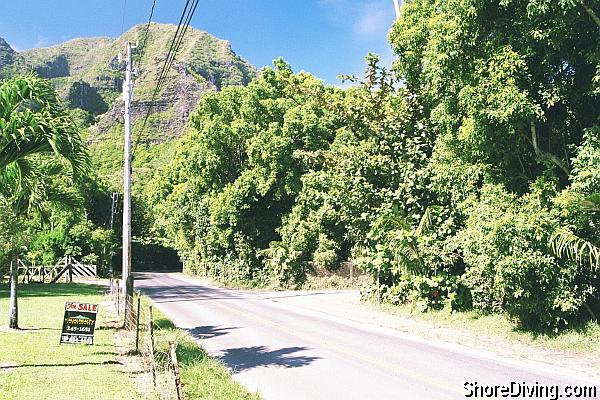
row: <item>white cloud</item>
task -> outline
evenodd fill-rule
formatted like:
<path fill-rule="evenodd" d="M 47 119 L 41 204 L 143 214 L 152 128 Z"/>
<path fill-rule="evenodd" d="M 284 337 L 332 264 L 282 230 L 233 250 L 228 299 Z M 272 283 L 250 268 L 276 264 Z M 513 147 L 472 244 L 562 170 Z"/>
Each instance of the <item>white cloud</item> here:
<path fill-rule="evenodd" d="M 385 9 L 374 4 L 366 6 L 362 9 L 354 25 L 354 32 L 359 38 L 366 39 L 381 36 L 385 36 L 393 20 L 390 17 L 390 12 L 394 10 Z"/>
<path fill-rule="evenodd" d="M 387 32 L 391 26 L 395 18 L 394 5 L 392 0 L 318 0 L 318 3 L 322 9 L 324 15 L 329 21 L 337 26 L 346 26 L 352 34 L 355 40 L 368 41 L 387 36 Z"/>
<path fill-rule="evenodd" d="M 49 40 L 47 38 L 43 37 L 38 37 L 35 44 L 33 48 L 41 48 L 48 47 L 50 44 Z"/>

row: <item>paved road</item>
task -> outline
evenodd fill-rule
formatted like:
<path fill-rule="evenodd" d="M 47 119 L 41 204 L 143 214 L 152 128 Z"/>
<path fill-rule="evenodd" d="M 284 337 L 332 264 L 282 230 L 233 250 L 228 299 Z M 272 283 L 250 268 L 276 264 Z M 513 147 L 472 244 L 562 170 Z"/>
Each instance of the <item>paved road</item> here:
<path fill-rule="evenodd" d="M 252 391 L 259 391 L 264 399 L 407 399 L 411 400 L 432 399 L 464 399 L 467 392 L 464 387 L 465 382 L 482 385 L 508 385 L 512 382 L 543 385 L 594 384 L 600 387 L 600 382 L 593 382 L 554 367 L 501 359 L 459 346 L 424 340 L 392 330 L 334 317 L 275 301 L 280 294 L 229 290 L 202 285 L 196 281 L 168 274 L 147 273 L 136 275 L 136 286 L 150 296 L 157 306 L 180 327 L 188 330 L 208 352 L 230 366 L 236 378 Z M 530 398 L 553 398 L 538 396 Z"/>

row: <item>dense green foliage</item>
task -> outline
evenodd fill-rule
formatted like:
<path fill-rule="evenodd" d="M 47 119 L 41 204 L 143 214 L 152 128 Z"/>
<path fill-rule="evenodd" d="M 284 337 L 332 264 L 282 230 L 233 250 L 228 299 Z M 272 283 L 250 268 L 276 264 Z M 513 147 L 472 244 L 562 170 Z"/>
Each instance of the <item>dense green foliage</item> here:
<path fill-rule="evenodd" d="M 295 74 L 280 60 L 249 85 L 204 96 L 192 120 L 192 130 L 179 142 L 172 162 L 159 172 L 147 197 L 156 218 L 154 228 L 177 248 L 188 270 L 228 280 L 272 281 L 282 285 L 300 285 L 313 268 L 335 269 L 351 258 L 374 277 L 374 285 L 363 292 L 393 303 L 413 302 L 419 308 L 476 309 L 485 312 L 506 312 L 527 327 L 556 329 L 574 320 L 594 318 L 600 308 L 599 278 L 600 258 L 600 113 L 600 30 L 597 6 L 575 1 L 492 0 L 412 0 L 404 3 L 402 16 L 390 31 L 390 41 L 398 57 L 391 72 L 379 67 L 376 56 L 368 56 L 365 78 L 346 91 L 325 86 L 306 73 Z"/>
<path fill-rule="evenodd" d="M 461 273 L 463 281 L 471 290 L 474 307 L 483 310 L 506 310 L 529 326 L 558 326 L 577 316 L 587 302 L 598 309 L 598 258 L 592 256 L 600 241 L 597 209 L 581 206 L 599 192 L 593 178 L 597 172 L 599 107 L 598 86 L 599 27 L 590 16 L 594 11 L 577 2 L 493 1 L 412 1 L 403 6 L 402 17 L 393 29 L 390 38 L 399 58 L 396 66 L 410 91 L 426 102 L 427 115 L 436 138 L 431 161 L 427 167 L 436 201 L 450 214 L 452 233 L 432 247 L 424 243 L 422 251 L 455 256 L 441 263 L 450 273 Z M 561 230 L 572 234 L 570 244 L 562 240 L 562 252 L 555 246 Z"/>
<path fill-rule="evenodd" d="M 154 215 L 158 216 L 158 225 L 172 240 L 188 266 L 193 269 L 203 269 L 223 278 L 245 280 L 259 277 L 262 271 L 259 253 L 280 237 L 277 230 L 284 215 L 288 214 L 302 185 L 300 178 L 307 168 L 302 152 L 317 151 L 328 145 L 341 123 L 337 116 L 323 107 L 320 99 L 338 96 L 339 90 L 324 88 L 321 83 L 308 74 L 293 75 L 288 65 L 279 61 L 274 70 L 265 70 L 261 78 L 244 87 L 227 88 L 220 93 L 204 95 L 197 112 L 192 119 L 194 130 L 184 137 L 179 144 L 173 161 L 159 176 L 151 201 L 155 206 Z"/>
<path fill-rule="evenodd" d="M 9 256 L 16 254 L 23 256 L 33 263 L 53 264 L 65 254 L 88 256 L 85 261 L 98 262 L 100 256 L 111 250 L 113 239 L 109 231 L 100 227 L 98 219 L 98 202 L 102 201 L 102 191 L 95 182 L 88 177 L 90 173 L 87 151 L 80 137 L 77 125 L 73 121 L 49 82 L 34 76 L 25 76 L 7 80 L 0 85 L 0 216 L 2 220 L 0 224 L 0 268 L 6 268 Z"/>

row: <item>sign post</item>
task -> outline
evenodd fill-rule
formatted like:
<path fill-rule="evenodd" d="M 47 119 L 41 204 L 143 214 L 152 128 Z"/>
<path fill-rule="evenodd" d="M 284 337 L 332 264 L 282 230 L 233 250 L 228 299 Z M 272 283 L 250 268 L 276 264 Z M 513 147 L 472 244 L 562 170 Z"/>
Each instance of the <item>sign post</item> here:
<path fill-rule="evenodd" d="M 92 345 L 98 308 L 98 304 L 93 304 L 73 302 L 67 302 L 65 305 L 65 311 L 61 336 L 60 343 L 77 344 L 87 344 Z"/>

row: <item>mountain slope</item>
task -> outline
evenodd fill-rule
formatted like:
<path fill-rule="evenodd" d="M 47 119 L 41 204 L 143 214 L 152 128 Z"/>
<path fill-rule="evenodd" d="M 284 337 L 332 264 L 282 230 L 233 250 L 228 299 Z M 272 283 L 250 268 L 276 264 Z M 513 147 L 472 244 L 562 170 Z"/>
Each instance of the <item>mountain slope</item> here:
<path fill-rule="evenodd" d="M 117 38 L 87 38 L 75 39 L 52 47 L 16 52 L 0 37 L 0 79 L 33 70 L 40 76 L 50 79 L 61 96 L 87 131 L 86 136 L 100 174 L 112 180 L 118 179 L 120 173 L 123 124 L 122 117 L 123 102 L 121 94 L 124 75 L 124 66 L 119 64 L 118 54 L 124 50 L 127 41 L 139 46 L 131 51 L 135 68 L 139 67 L 134 82 L 134 97 L 132 105 L 132 130 L 135 142 L 143 144 L 137 167 L 143 169 L 150 169 L 162 164 L 161 159 L 167 157 L 170 151 L 162 151 L 160 147 L 167 147 L 172 140 L 182 135 L 186 129 L 189 116 L 193 113 L 202 94 L 208 91 L 216 91 L 226 86 L 248 84 L 258 73 L 256 68 L 235 53 L 228 42 L 196 29 L 189 28 L 172 67 L 168 72 L 165 85 L 158 95 L 146 129 L 141 133 L 142 121 L 149 108 L 153 93 L 177 27 L 173 25 L 152 23 L 145 41 L 146 25 L 135 26 Z M 141 47 L 144 41 L 146 45 L 142 55 Z"/>
<path fill-rule="evenodd" d="M 124 76 L 123 67 L 118 61 L 118 53 L 124 49 L 127 41 L 141 45 L 144 41 L 145 25 L 137 25 L 116 39 L 102 38 L 76 39 L 48 48 L 30 50 L 22 53 L 27 65 L 41 76 L 52 80 L 61 94 L 73 108 L 80 108 L 95 116 L 101 115 L 99 122 L 92 130 L 91 141 L 100 140 L 120 119 L 122 102 L 117 100 L 120 96 Z M 153 117 L 149 141 L 160 143 L 180 135 L 201 94 L 206 91 L 219 90 L 222 86 L 247 84 L 257 73 L 255 68 L 233 52 L 228 42 L 191 27 L 187 32 L 175 62 L 168 73 L 166 85 L 159 94 L 155 111 L 166 118 Z M 146 112 L 154 89 L 176 29 L 175 25 L 153 23 L 150 27 L 145 49 L 141 61 L 141 48 L 133 49 L 134 66 L 142 65 L 134 84 L 133 120 Z"/>
<path fill-rule="evenodd" d="M 4 79 L 13 75 L 24 68 L 25 64 L 23 59 L 21 55 L 11 48 L 10 46 L 4 39 L 0 37 L 0 80 Z"/>

